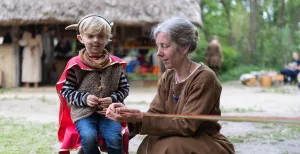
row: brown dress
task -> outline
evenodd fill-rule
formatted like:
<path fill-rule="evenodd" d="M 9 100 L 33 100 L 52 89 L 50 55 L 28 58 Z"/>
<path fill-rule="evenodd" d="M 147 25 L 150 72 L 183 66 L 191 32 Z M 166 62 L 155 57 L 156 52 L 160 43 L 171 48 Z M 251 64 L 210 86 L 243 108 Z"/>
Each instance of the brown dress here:
<path fill-rule="evenodd" d="M 136 131 L 141 134 L 146 134 L 148 135 L 142 142 L 138 150 L 137 154 L 231 154 L 235 153 L 233 145 L 223 135 L 219 133 L 221 126 L 215 121 L 190 120 L 178 118 L 172 118 L 152 117 L 145 115 L 144 116 L 142 123 L 136 124 Z M 175 72 L 174 70 L 167 70 L 160 79 L 157 93 L 149 108 L 148 113 L 175 114 L 200 114 L 219 115 L 221 114 L 220 105 L 221 86 L 213 71 L 206 66 L 202 65 L 195 70 L 195 71 L 188 79 L 181 83 L 175 84 L 174 76 Z M 179 100 L 177 102 L 172 95 L 179 96 Z"/>

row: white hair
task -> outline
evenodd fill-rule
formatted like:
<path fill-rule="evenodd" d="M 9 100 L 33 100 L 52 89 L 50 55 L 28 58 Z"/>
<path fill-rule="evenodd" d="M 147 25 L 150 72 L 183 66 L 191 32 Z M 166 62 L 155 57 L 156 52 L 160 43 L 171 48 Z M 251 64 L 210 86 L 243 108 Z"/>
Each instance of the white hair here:
<path fill-rule="evenodd" d="M 172 18 L 167 20 L 159 24 L 152 29 L 152 35 L 153 39 L 155 39 L 158 33 L 162 32 L 167 33 L 167 34 L 171 40 L 181 47 L 188 47 L 190 52 L 194 51 L 197 47 L 198 37 L 198 31 L 196 27 L 189 21 L 183 18 L 174 17 Z"/>

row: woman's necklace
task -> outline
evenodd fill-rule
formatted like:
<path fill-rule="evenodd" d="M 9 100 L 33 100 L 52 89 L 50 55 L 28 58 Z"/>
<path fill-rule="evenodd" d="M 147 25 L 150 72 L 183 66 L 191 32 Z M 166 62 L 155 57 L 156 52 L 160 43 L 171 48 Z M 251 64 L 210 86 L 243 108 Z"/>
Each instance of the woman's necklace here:
<path fill-rule="evenodd" d="M 182 87 L 179 95 L 177 96 L 176 97 L 174 90 L 174 86 L 172 89 L 172 93 L 173 99 L 177 102 L 178 101 L 181 94 L 184 89 L 183 87 Z M 182 81 L 180 82 L 184 82 L 190 75 L 190 71 L 192 63 L 191 61 L 189 68 L 187 77 Z M 175 75 L 175 83 L 177 84 L 178 83 Z"/>
<path fill-rule="evenodd" d="M 174 89 L 172 89 L 172 95 L 174 100 L 177 101 L 179 100 L 179 97 L 184 89 L 182 86 L 180 94 L 177 96 L 174 94 Z"/>

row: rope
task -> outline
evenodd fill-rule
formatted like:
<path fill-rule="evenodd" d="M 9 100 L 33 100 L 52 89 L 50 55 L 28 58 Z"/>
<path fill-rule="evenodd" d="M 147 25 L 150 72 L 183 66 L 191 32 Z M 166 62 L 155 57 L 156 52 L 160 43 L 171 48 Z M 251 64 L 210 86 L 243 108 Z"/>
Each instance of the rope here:
<path fill-rule="evenodd" d="M 173 118 L 192 119 L 202 120 L 211 121 L 223 121 L 242 122 L 247 122 L 266 123 L 272 123 L 291 124 L 300 125 L 300 117 L 279 117 L 273 116 L 275 117 L 267 116 L 229 116 L 209 115 L 191 115 L 171 114 L 160 114 L 144 113 L 144 115 L 152 117 L 158 117 Z"/>

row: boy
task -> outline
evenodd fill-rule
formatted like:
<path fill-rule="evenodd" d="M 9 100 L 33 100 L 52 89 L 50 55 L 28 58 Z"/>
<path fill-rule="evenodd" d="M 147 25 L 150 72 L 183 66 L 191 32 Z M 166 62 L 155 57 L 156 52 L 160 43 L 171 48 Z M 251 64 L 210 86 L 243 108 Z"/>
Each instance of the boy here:
<path fill-rule="evenodd" d="M 121 124 L 108 119 L 104 115 L 107 107 L 114 102 L 122 102 L 128 96 L 129 88 L 128 82 L 122 69 L 127 64 L 117 57 L 109 55 L 108 51 L 103 47 L 108 43 L 111 32 L 111 27 L 109 22 L 101 16 L 95 15 L 89 15 L 84 17 L 76 24 L 67 27 L 66 29 L 77 29 L 78 31 L 77 39 L 86 47 L 79 52 L 79 55 L 69 60 L 65 70 L 57 84 L 57 90 L 62 101 L 60 111 L 60 115 L 59 119 L 60 123 L 58 134 L 60 142 L 64 142 L 68 130 L 67 126 L 75 123 L 78 132 L 80 136 L 82 149 L 85 154 L 95 154 L 100 153 L 98 146 L 98 134 L 100 133 L 106 144 L 108 154 L 122 154 L 122 145 Z M 68 105 L 68 108 L 63 106 L 64 98 Z"/>

